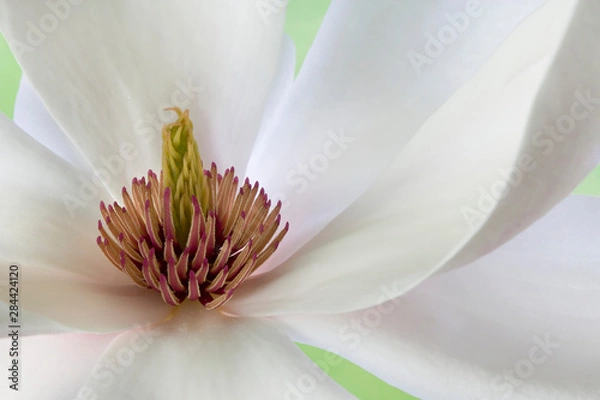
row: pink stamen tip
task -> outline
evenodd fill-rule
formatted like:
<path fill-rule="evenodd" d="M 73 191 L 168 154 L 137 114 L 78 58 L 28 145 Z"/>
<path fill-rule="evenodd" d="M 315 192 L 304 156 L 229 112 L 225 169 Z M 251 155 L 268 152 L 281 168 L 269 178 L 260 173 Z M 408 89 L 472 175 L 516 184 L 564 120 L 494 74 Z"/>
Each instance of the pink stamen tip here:
<path fill-rule="evenodd" d="M 199 202 L 195 196 L 192 196 L 191 199 L 192 205 L 195 213 L 200 213 L 201 209 L 200 203 Z"/>

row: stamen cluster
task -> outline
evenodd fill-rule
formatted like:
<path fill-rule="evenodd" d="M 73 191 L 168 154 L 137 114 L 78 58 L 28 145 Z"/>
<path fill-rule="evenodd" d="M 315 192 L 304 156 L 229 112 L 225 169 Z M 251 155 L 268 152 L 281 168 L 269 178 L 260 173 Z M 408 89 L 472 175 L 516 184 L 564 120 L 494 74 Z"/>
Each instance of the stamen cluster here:
<path fill-rule="evenodd" d="M 204 170 L 207 193 L 204 208 L 195 196 L 180 201 L 191 202 L 192 212 L 189 231 L 181 240 L 177 238 L 173 209 L 189 208 L 189 204 L 173 204 L 172 188 L 164 185 L 162 177 L 149 170 L 147 178 L 133 179 L 130 196 L 125 186 L 122 191 L 124 205 L 99 203 L 102 217 L 98 224 L 100 235 L 97 240 L 98 246 L 116 267 L 131 277 L 138 286 L 158 291 L 166 303 L 176 306 L 187 299 L 200 302 L 207 309 L 214 309 L 225 304 L 231 297 L 235 289 L 275 251 L 288 230 L 288 222 L 281 230 L 281 201 L 271 209 L 271 201 L 257 182 L 252 185 L 247 178 L 241 187 L 233 168 L 226 169 L 222 175 L 218 173 L 217 166 L 213 163 L 210 170 Z"/>

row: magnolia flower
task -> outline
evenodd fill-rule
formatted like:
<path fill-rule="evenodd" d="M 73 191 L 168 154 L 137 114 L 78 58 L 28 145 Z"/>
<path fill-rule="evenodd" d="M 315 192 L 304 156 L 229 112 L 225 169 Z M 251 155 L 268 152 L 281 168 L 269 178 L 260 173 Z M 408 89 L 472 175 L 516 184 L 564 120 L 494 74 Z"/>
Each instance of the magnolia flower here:
<path fill-rule="evenodd" d="M 1 150 L 0 261 L 18 267 L 19 340 L 16 355 L 18 394 L 29 399 L 344 399 L 353 397 L 313 365 L 291 340 L 314 344 L 345 356 L 390 383 L 424 399 L 597 399 L 599 274 L 593 268 L 600 255 L 596 242 L 600 202 L 587 197 L 566 197 L 597 163 L 600 95 L 599 4 L 594 1 L 557 0 L 481 3 L 334 0 L 298 77 L 294 80 L 294 47 L 283 33 L 285 11 L 281 2 L 237 0 L 167 2 L 58 0 L 33 2 L 2 1 L 0 26 L 32 86 L 24 80 L 17 100 L 14 123 L 0 117 Z M 176 120 L 169 106 L 190 112 L 164 132 L 192 131 L 210 180 L 233 166 L 240 183 L 257 181 L 273 202 L 262 201 L 281 215 L 277 232 L 289 231 L 264 264 L 237 287 L 227 278 L 211 276 L 212 293 L 198 276 L 201 266 L 183 263 L 179 279 L 167 253 L 182 259 L 186 228 L 169 228 L 171 200 L 180 205 L 180 226 L 189 226 L 216 198 L 194 191 L 202 174 L 175 199 L 176 181 L 200 167 L 177 167 L 171 181 L 159 187 L 161 167 L 178 160 L 174 152 L 161 156 L 161 127 Z M 159 206 L 132 208 L 122 196 L 122 187 Z M 250 246 L 249 240 L 225 256 L 224 266 L 212 258 L 208 267 L 220 271 Z M 145 195 L 139 180 L 150 168 L 153 185 L 164 190 Z M 248 233 L 252 237 L 275 226 L 267 216 Z M 155 251 L 155 270 L 149 269 L 150 250 L 169 247 L 172 240 L 173 253 Z M 124 241 L 135 233 L 146 239 L 131 250 Z M 6 294 L 18 283 L 6 274 L 0 278 Z M 104 225 L 99 243 L 118 268 L 97 248 L 98 220 Z M 325 370 L 340 359 L 326 356 L 319 364 Z M 1 389 L 12 396 L 11 370 Z M 229 296 L 219 304 L 211 303 L 222 288 Z M 192 240 L 193 251 L 206 244 L 203 237 Z M 150 238 L 154 228 L 161 229 L 156 244 Z M 15 345 L 9 337 L 2 341 L 3 349 Z M 224 214 L 214 207 L 215 220 Z"/>

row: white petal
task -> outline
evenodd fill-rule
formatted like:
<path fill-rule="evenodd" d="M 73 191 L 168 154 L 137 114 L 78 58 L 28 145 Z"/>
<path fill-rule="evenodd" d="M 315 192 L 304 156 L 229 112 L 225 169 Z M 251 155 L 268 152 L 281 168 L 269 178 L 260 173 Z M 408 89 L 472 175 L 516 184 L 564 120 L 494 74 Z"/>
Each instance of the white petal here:
<path fill-rule="evenodd" d="M 438 108 L 480 68 L 518 23 L 543 1 L 534 0 L 465 7 L 465 2 L 420 1 L 416 2 L 381 0 L 334 0 L 296 81 L 282 105 L 277 119 L 265 127 L 250 160 L 247 176 L 260 181 L 272 197 L 284 200 L 284 215 L 292 226 L 286 240 L 266 267 L 277 265 L 310 239 L 363 192 L 390 163 L 434 111 Z M 416 69 L 411 62 L 411 52 L 426 52 L 427 34 L 453 28 L 449 18 L 456 23 L 456 18 L 463 18 L 465 27 L 440 54 L 430 59 L 433 64 Z"/>
<path fill-rule="evenodd" d="M 13 121 L 17 125 L 31 136 L 37 141 L 45 146 L 60 157 L 81 168 L 87 167 L 85 161 L 80 153 L 51 116 L 43 103 L 31 85 L 27 77 L 23 75 L 21 78 L 19 89 L 15 100 Z"/>
<path fill-rule="evenodd" d="M 338 352 L 391 384 L 423 399 L 501 399 L 528 400 L 597 399 L 600 394 L 597 379 L 597 363 L 600 356 L 600 271 L 597 267 L 600 259 L 600 198 L 573 196 L 564 201 L 545 217 L 505 245 L 470 266 L 437 276 L 405 295 L 373 308 L 343 315 L 304 317 L 283 317 L 295 339 Z M 385 295 L 395 283 L 390 281 L 380 292 Z"/>
<path fill-rule="evenodd" d="M 0 198 L 0 262 L 6 272 L 0 276 L 0 287 L 3 293 L 9 293 L 9 264 L 19 265 L 18 277 L 20 306 L 27 310 L 72 328 L 96 331 L 110 331 L 133 325 L 140 319 L 162 320 L 170 311 L 157 294 L 135 287 L 131 279 L 116 269 L 105 257 L 96 245 L 97 221 L 100 216 L 98 204 L 101 198 L 111 199 L 107 192 L 90 181 L 81 180 L 82 175 L 71 165 L 28 136 L 4 116 L 0 114 L 0 171 L 0 189 L 3 194 Z M 9 314 L 2 314 L 1 320 L 5 322 Z M 0 301 L 7 302 L 9 296 L 2 296 Z"/>
<path fill-rule="evenodd" d="M 96 399 L 204 399 L 279 399 L 292 398 L 334 400 L 353 398 L 328 377 L 301 352 L 292 341 L 278 331 L 278 326 L 267 320 L 226 317 L 217 312 L 205 312 L 198 303 L 183 305 L 174 318 L 163 324 L 141 331 L 130 331 L 119 336 L 109 347 L 84 386 L 96 395 Z"/>
<path fill-rule="evenodd" d="M 391 280 L 396 281 L 394 296 L 402 294 L 435 272 L 460 266 L 492 250 L 525 228 L 572 191 L 593 167 L 598 156 L 600 120 L 599 52 L 591 50 L 600 35 L 597 25 L 587 17 L 599 11 L 596 3 L 555 1 L 542 8 L 518 28 L 480 73 L 436 113 L 398 157 L 386 176 L 308 245 L 282 266 L 243 285 L 230 304 L 232 312 L 248 315 L 269 315 L 285 313 L 337 313 L 369 307 L 382 302 L 379 287 Z M 574 123 L 571 132 L 555 140 L 541 131 L 547 123 L 558 124 L 566 120 Z M 467 208 L 480 217 L 465 218 Z M 506 197 L 496 201 L 491 194 Z M 592 100 L 583 99 L 591 93 Z"/>
<path fill-rule="evenodd" d="M 91 280 L 102 282 L 125 282 L 118 279 L 122 274 L 110 265 L 96 244 L 98 220 L 101 216 L 98 205 L 101 200 L 113 200 L 100 184 L 95 184 L 74 167 L 31 138 L 5 117 L 0 114 L 0 138 L 2 142 L 0 149 L 0 188 L 4 194 L 0 199 L 0 257 L 6 260 L 47 269 L 57 269 L 86 277 Z"/>
<path fill-rule="evenodd" d="M 75 281 L 69 276 L 55 272 L 49 273 L 25 266 L 19 277 L 19 306 L 24 310 L 44 318 L 43 324 L 36 329 L 44 333 L 56 332 L 58 326 L 70 331 L 81 331 L 95 333 L 106 333 L 122 331 L 143 323 L 154 323 L 166 319 L 174 309 L 163 301 L 159 293 L 132 285 L 109 285 Z M 8 294 L 9 288 L 7 281 L 4 277 L 0 282 L 3 292 Z M 7 325 L 8 314 L 2 314 L 0 321 Z M 9 301 L 9 297 L 0 298 L 0 303 Z M 27 315 L 21 320 L 27 323 Z M 36 334 L 35 331 L 24 334 Z"/>
<path fill-rule="evenodd" d="M 46 335 L 50 334 L 74 332 L 74 330 L 69 328 L 46 317 L 44 317 L 20 308 L 18 314 L 18 322 L 21 327 L 20 332 L 20 336 Z M 3 317 L 2 320 L 7 326 L 12 325 L 11 318 L 12 317 L 10 308 L 11 304 L 9 303 L 0 302 L 0 312 Z M 10 289 L 3 287 L 0 290 L 3 301 L 11 301 L 10 293 Z"/>
<path fill-rule="evenodd" d="M 291 38 L 286 35 L 282 43 L 282 48 L 276 74 L 273 80 L 271 91 L 265 107 L 261 128 L 257 140 L 261 140 L 262 135 L 264 135 L 268 125 L 272 123 L 280 111 L 284 99 L 287 95 L 292 86 L 295 77 L 296 59 L 296 48 Z"/>
<path fill-rule="evenodd" d="M 16 57 L 53 116 L 115 194 L 134 176 L 140 176 L 149 168 L 157 169 L 160 164 L 160 131 L 164 122 L 173 120 L 174 114 L 163 109 L 174 105 L 190 109 L 203 155 L 209 163 L 213 160 L 225 168 L 234 164 L 242 175 L 261 122 L 263 108 L 274 76 L 283 37 L 285 11 L 281 6 L 272 12 L 254 0 L 190 1 L 180 2 L 177 7 L 166 1 L 148 3 L 140 0 L 123 1 L 35 3 L 29 4 L 2 1 L 1 28 Z"/>
<path fill-rule="evenodd" d="M 8 386 L 14 382 L 6 378 L 12 374 L 3 369 L 3 383 L 0 387 L 0 397 L 7 400 L 32 399 L 57 400 L 88 400 L 84 392 L 79 392 L 88 374 L 102 354 L 106 347 L 115 337 L 109 335 L 62 334 L 20 338 L 18 359 L 19 377 L 18 391 L 13 390 Z M 12 339 L 2 338 L 0 342 L 1 349 L 9 349 L 12 345 Z M 2 354 L 3 366 L 9 367 L 9 363 L 13 360 L 6 354 Z"/>

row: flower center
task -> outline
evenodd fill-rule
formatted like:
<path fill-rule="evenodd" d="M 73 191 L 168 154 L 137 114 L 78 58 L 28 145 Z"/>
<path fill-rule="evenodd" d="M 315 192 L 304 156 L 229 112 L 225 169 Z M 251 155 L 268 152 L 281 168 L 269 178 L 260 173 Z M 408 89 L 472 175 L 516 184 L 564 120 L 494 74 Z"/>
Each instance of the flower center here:
<path fill-rule="evenodd" d="M 281 201 L 271 208 L 271 201 L 258 183 L 251 184 L 248 178 L 241 186 L 232 166 L 220 175 L 214 162 L 209 170 L 204 169 L 193 133 L 193 126 L 187 109 L 184 113 L 178 108 L 172 108 L 178 115 L 177 121 L 164 126 L 162 168 L 160 176 L 149 170 L 146 178 L 132 179 L 131 196 L 126 188 L 122 189 L 124 207 L 115 202 L 111 205 L 100 202 L 101 219 L 98 224 L 100 235 L 96 242 L 108 259 L 120 270 L 130 276 L 138 286 L 158 291 L 166 303 L 176 306 L 187 300 L 198 301 L 207 309 L 214 309 L 225 304 L 231 297 L 234 290 L 274 253 L 289 228 L 288 222 L 281 230 Z"/>

